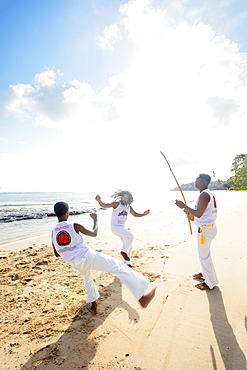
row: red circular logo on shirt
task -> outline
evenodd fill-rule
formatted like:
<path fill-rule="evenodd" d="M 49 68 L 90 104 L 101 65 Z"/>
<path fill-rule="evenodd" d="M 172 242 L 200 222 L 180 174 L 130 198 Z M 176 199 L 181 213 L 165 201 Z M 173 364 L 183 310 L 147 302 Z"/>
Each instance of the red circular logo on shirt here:
<path fill-rule="evenodd" d="M 57 235 L 57 237 L 56 237 L 58 245 L 63 246 L 70 244 L 71 240 L 71 237 L 69 233 L 65 231 L 60 231 Z"/>

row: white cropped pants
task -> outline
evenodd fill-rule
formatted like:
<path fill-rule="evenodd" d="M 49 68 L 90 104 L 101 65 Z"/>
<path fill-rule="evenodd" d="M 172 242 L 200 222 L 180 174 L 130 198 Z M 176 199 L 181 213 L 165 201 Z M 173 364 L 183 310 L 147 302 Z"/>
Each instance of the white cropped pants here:
<path fill-rule="evenodd" d="M 82 258 L 78 261 L 70 264 L 81 273 L 83 277 L 84 281 L 85 288 L 87 293 L 87 297 L 86 302 L 88 303 L 96 301 L 99 297 L 99 293 L 93 279 L 93 275 L 91 270 L 103 271 L 111 273 L 119 278 L 121 282 L 127 286 L 133 294 L 138 301 L 144 294 L 148 286 L 150 281 L 129 267 L 119 260 L 104 254 L 95 251 L 91 249 L 89 249 L 88 253 Z"/>
<path fill-rule="evenodd" d="M 218 284 L 218 281 L 214 267 L 210 250 L 211 242 L 216 235 L 217 233 L 217 228 L 215 224 L 213 226 L 205 227 L 201 227 L 203 228 L 204 236 L 204 241 L 201 237 L 201 233 L 198 232 L 197 239 L 198 252 L 202 270 L 202 273 L 205 279 L 205 282 L 209 287 L 211 289 Z"/>
<path fill-rule="evenodd" d="M 124 226 L 118 225 L 111 225 L 111 229 L 112 233 L 118 236 L 119 236 L 123 243 L 121 251 L 125 252 L 129 258 L 131 258 L 132 250 L 133 250 L 132 243 L 134 237 L 132 233 L 128 230 L 123 227 Z"/>

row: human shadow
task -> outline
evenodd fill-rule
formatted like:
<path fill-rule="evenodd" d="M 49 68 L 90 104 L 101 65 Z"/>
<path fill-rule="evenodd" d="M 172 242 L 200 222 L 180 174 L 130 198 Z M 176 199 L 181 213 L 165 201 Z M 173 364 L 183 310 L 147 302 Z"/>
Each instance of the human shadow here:
<path fill-rule="evenodd" d="M 139 313 L 126 302 L 122 300 L 122 284 L 118 278 L 115 276 L 113 282 L 99 289 L 100 297 L 98 301 L 98 315 L 93 315 L 87 311 L 85 302 L 78 310 L 72 320 L 71 324 L 57 341 L 42 348 L 32 355 L 28 361 L 22 366 L 20 370 L 65 370 L 78 368 L 87 370 L 95 355 L 97 350 L 97 333 L 95 337 L 91 335 L 94 330 L 98 328 L 111 313 L 117 308 L 124 308 L 128 313 L 128 318 L 134 322 L 139 322 Z"/>
<path fill-rule="evenodd" d="M 209 303 L 209 307 L 211 318 L 213 328 L 221 356 L 226 370 L 241 369 L 247 369 L 247 364 L 245 355 L 238 344 L 237 339 L 229 322 L 227 316 L 222 295 L 222 294 L 218 287 L 215 287 L 213 291 L 207 291 L 207 295 Z M 211 351 L 213 367 L 216 370 L 217 370 L 217 366 L 212 346 L 211 347 Z"/>

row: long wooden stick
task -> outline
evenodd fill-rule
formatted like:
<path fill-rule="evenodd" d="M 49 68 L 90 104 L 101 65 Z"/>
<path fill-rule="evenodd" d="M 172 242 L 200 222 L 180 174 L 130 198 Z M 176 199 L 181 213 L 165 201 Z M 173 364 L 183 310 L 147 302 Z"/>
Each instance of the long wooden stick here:
<path fill-rule="evenodd" d="M 172 170 L 172 169 L 167 159 L 164 154 L 160 151 L 161 154 L 165 159 L 172 174 L 176 182 L 181 193 L 185 204 L 187 204 L 186 201 L 184 194 L 180 185 L 178 182 L 178 181 Z M 187 215 L 190 231 L 191 235 L 192 234 L 192 230 L 191 223 L 189 219 L 189 216 Z"/>

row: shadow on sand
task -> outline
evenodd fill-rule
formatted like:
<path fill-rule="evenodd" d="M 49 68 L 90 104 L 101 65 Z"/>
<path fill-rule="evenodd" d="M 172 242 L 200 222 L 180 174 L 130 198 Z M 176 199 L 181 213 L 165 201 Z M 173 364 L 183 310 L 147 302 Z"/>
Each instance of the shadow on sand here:
<path fill-rule="evenodd" d="M 71 324 L 60 338 L 55 342 L 42 348 L 35 353 L 30 358 L 21 368 L 21 370 L 53 370 L 57 369 L 61 370 L 84 369 L 88 369 L 90 362 L 92 362 L 97 350 L 97 333 L 95 337 L 91 335 L 94 330 L 98 328 L 111 313 L 118 307 L 125 309 L 128 313 L 129 319 L 136 322 L 139 322 L 139 315 L 136 310 L 130 307 L 127 302 L 122 301 L 122 286 L 120 281 L 115 277 L 112 283 L 100 289 L 100 297 L 98 303 L 99 314 L 94 317 L 91 313 L 87 311 L 85 304 L 82 305 L 75 315 Z"/>
<path fill-rule="evenodd" d="M 223 300 L 222 294 L 218 287 L 215 287 L 213 291 L 207 291 L 207 295 L 208 299 L 212 325 L 218 345 L 219 350 L 226 370 L 243 370 L 247 369 L 247 364 L 245 355 L 241 349 L 234 334 L 231 326 L 228 320 Z M 212 358 L 213 370 L 218 370 L 214 352 L 212 345 L 210 348 Z M 246 323 L 246 317 L 245 319 L 245 325 Z"/>

